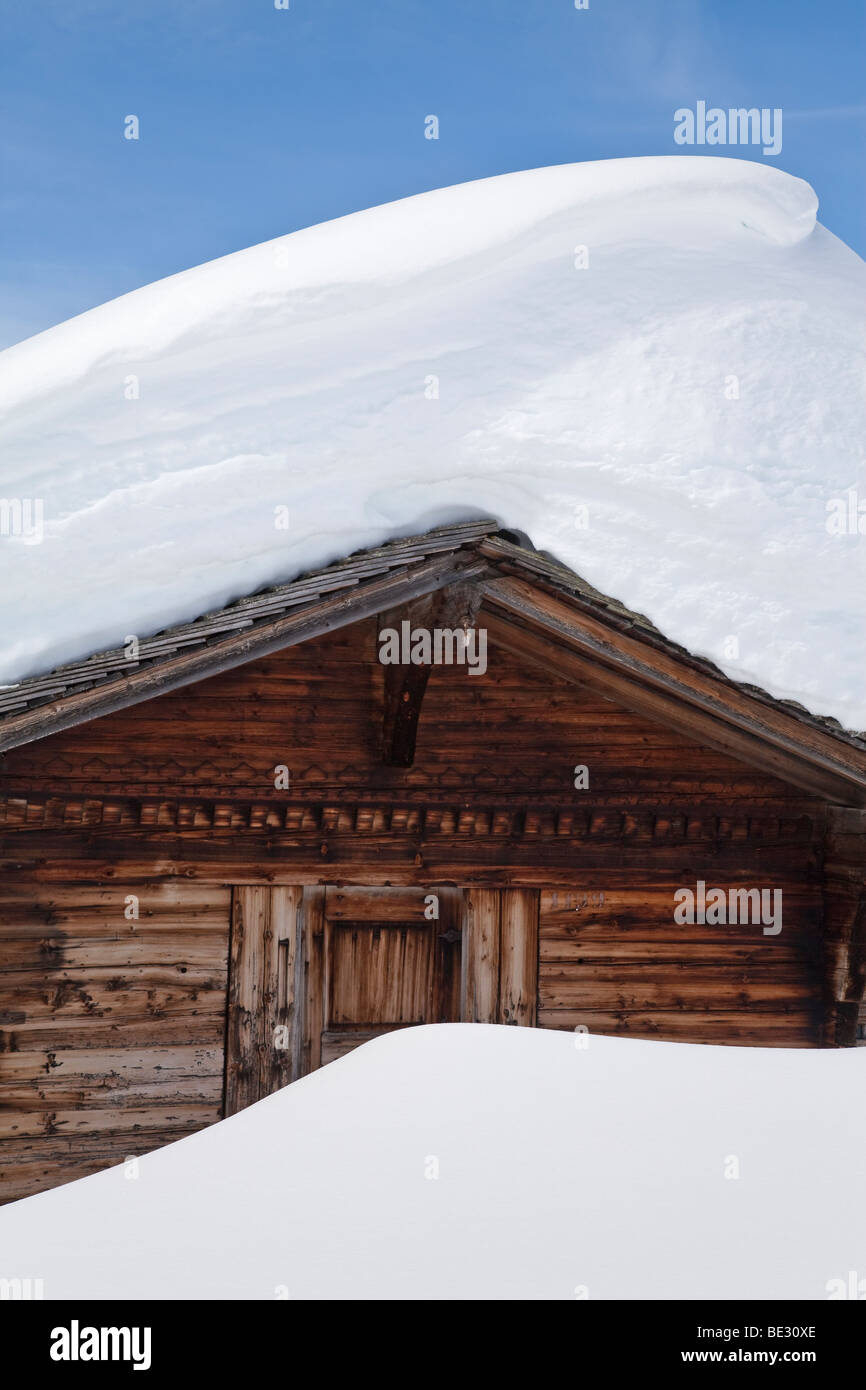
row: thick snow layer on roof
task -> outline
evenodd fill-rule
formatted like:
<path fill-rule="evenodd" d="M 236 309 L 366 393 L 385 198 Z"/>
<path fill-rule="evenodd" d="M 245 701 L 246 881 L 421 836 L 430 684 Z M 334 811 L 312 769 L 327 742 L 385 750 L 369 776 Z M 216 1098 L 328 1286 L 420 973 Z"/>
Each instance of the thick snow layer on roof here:
<path fill-rule="evenodd" d="M 659 157 L 546 168 L 458 186 L 371 209 L 249 249 L 134 292 L 0 354 L 0 497 L 44 503 L 44 541 L 0 534 L 0 680 L 10 681 L 156 629 L 369 545 L 442 522 L 488 515 L 524 531 L 600 589 L 651 616 L 660 630 L 728 671 L 859 729 L 866 728 L 866 538 L 857 534 L 857 506 L 866 507 L 863 453 L 866 267 L 815 220 L 817 201 L 810 186 L 767 165 L 719 158 Z"/>
<path fill-rule="evenodd" d="M 0 1244 L 4 1277 L 42 1277 L 45 1298 L 664 1298 L 825 1298 L 863 1267 L 866 1227 L 862 1182 L 866 1111 L 861 1104 L 866 1050 L 806 1051 L 670 1044 L 481 1025 L 443 1025 L 404 1030 L 375 1041 L 232 1118 L 144 1158 L 1 1209 Z"/>

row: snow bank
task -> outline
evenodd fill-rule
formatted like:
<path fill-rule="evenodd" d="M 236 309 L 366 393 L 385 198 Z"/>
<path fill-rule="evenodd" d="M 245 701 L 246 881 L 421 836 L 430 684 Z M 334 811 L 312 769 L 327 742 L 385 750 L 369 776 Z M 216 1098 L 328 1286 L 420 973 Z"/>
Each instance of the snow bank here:
<path fill-rule="evenodd" d="M 856 508 L 866 501 L 864 458 L 864 263 L 815 221 L 816 197 L 808 185 L 769 166 L 721 158 L 662 157 L 562 166 L 509 175 L 425 194 L 293 234 L 148 286 L 0 354 L 0 498 L 43 499 L 44 543 L 0 535 L 0 591 L 4 596 L 0 679 L 9 681 L 181 619 L 360 548 L 440 522 L 487 515 L 521 529 L 600 588 L 648 614 L 664 632 L 742 678 L 866 729 L 866 538 L 856 535 Z M 827 532 L 828 505 L 855 522 L 837 535 Z M 275 527 L 276 507 L 289 507 L 289 530 Z"/>
<path fill-rule="evenodd" d="M 234 1117 L 140 1160 L 137 1178 L 121 1166 L 0 1210 L 0 1276 L 42 1278 L 46 1298 L 654 1298 L 825 1298 L 829 1281 L 866 1269 L 866 1211 L 861 1197 L 866 1111 L 856 1100 L 866 1079 L 866 1050 L 802 1051 L 667 1044 L 478 1025 L 443 1025 L 409 1029 L 377 1040 Z"/>

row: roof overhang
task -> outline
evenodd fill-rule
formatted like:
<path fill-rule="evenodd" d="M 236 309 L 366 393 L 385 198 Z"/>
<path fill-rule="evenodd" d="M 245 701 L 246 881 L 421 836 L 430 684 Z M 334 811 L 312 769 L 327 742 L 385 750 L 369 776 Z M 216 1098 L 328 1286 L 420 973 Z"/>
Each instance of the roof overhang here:
<path fill-rule="evenodd" d="M 480 591 L 483 619 L 493 641 L 525 661 L 596 692 L 703 745 L 714 747 L 829 801 L 845 805 L 866 806 L 866 741 L 800 707 L 731 680 L 713 665 L 665 639 L 647 619 L 593 589 L 567 568 L 515 541 L 514 533 L 499 532 L 497 522 L 484 519 L 394 541 L 141 641 L 136 661 L 118 648 L 0 691 L 0 753 L 231 669 L 456 584 L 474 583 Z"/>

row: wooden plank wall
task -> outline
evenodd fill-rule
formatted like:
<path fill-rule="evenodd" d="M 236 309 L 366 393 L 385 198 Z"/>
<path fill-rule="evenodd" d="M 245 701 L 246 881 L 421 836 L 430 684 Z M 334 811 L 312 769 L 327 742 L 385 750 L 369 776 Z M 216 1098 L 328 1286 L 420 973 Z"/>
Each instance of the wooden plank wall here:
<path fill-rule="evenodd" d="M 33 790 L 83 798 L 69 825 L 88 824 L 88 796 L 245 797 L 282 806 L 289 800 L 378 790 L 421 801 L 437 790 L 466 790 L 487 798 L 504 794 L 580 810 L 588 804 L 624 811 L 644 805 L 742 807 L 795 817 L 817 806 L 816 798 L 715 750 L 704 748 L 599 696 L 529 666 L 490 642 L 487 673 L 474 677 L 458 666 L 432 668 L 419 724 L 415 762 L 410 770 L 384 766 L 381 751 L 384 703 L 384 669 L 377 660 L 377 622 L 371 620 L 4 754 L 0 760 L 0 792 L 11 796 Z M 589 767 L 589 790 L 575 791 L 573 769 L 578 763 Z M 274 786 L 276 765 L 287 765 L 292 779 L 288 791 Z M 196 817 L 191 814 L 182 833 L 196 833 Z"/>
<path fill-rule="evenodd" d="M 43 884 L 9 877 L 0 880 L 0 1187 L 4 1201 L 76 1178 L 186 1135 L 218 1119 L 221 1114 L 230 893 L 227 888 L 184 883 Z M 138 919 L 128 917 L 130 894 L 138 898 Z"/>
<path fill-rule="evenodd" d="M 814 1046 L 820 1043 L 823 1012 L 820 988 L 821 884 L 787 885 L 783 891 L 783 926 L 779 936 L 764 936 L 760 925 L 742 924 L 731 926 L 677 925 L 673 918 L 675 889 L 695 885 L 684 874 L 665 883 L 623 885 L 623 875 L 580 875 L 586 886 L 573 890 L 551 890 L 541 894 L 539 941 L 539 1026 L 666 1039 L 755 1045 Z M 713 879 L 713 886 L 728 886 L 723 879 Z"/>

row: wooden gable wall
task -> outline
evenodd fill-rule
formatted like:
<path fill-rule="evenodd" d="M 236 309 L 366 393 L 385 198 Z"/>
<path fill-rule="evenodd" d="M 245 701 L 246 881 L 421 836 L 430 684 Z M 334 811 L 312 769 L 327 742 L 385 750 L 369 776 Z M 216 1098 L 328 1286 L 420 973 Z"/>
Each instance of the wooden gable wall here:
<path fill-rule="evenodd" d="M 534 669 L 491 643 L 487 674 L 472 677 L 459 667 L 433 667 L 425 699 L 414 766 L 409 772 L 382 766 L 380 743 L 384 669 L 377 659 L 377 622 L 369 620 L 0 755 L 0 794 L 97 798 L 116 796 L 257 800 L 280 806 L 297 799 L 311 801 L 335 790 L 423 800 L 426 793 L 471 792 L 488 798 L 531 798 L 564 808 L 589 803 L 623 810 L 643 804 L 694 806 L 710 803 L 786 815 L 814 812 L 818 800 L 720 753 L 699 746 L 580 688 Z M 590 792 L 574 792 L 571 771 L 576 761 L 591 765 Z M 273 768 L 279 761 L 291 767 L 290 794 L 273 789 Z"/>

